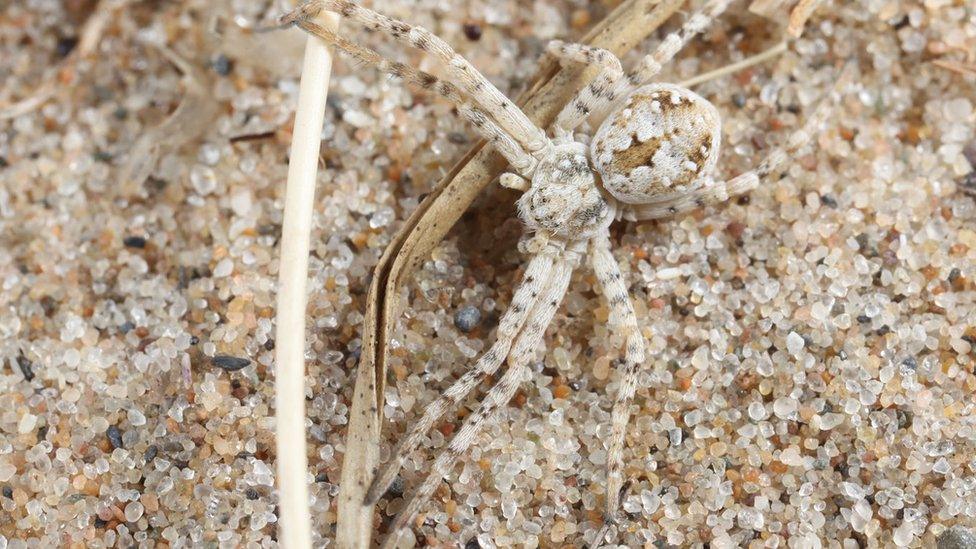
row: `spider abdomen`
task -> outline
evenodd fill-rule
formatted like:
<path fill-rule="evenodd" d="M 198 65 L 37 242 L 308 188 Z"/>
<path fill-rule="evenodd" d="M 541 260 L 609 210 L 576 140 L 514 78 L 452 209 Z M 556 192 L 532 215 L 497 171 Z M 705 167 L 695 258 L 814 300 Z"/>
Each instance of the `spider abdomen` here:
<path fill-rule="evenodd" d="M 615 198 L 626 203 L 637 204 L 666 199 L 669 195 L 687 192 L 698 187 L 703 179 L 712 172 L 717 162 L 721 136 L 720 115 L 710 102 L 691 91 L 673 84 L 653 84 L 638 89 L 631 93 L 620 108 L 609 115 L 598 130 L 591 144 L 591 156 L 595 169 L 600 173 L 604 188 Z"/>

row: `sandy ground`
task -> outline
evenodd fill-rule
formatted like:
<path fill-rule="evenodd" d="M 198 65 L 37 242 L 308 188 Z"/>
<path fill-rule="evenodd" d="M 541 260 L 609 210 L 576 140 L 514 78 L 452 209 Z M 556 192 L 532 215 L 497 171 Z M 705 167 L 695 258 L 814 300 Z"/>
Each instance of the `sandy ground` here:
<path fill-rule="evenodd" d="M 965 0 L 827 2 L 787 53 L 766 65 L 696 87 L 724 116 L 722 178 L 746 171 L 798 126 L 837 77 L 841 60 L 853 59 L 857 80 L 782 178 L 765 182 L 747 198 L 659 223 L 616 223 L 612 239 L 651 350 L 627 435 L 625 520 L 615 535 L 628 547 L 933 547 L 976 547 L 963 528 L 976 525 L 976 349 L 976 113 L 976 8 Z M 283 7 L 243 1 L 126 2 L 113 13 L 93 54 L 64 70 L 56 67 L 73 49 L 92 2 L 31 0 L 0 8 L 0 109 L 28 96 L 50 72 L 55 93 L 39 110 L 0 122 L 0 547 L 275 546 L 273 310 L 284 179 L 303 39 L 297 30 L 252 35 L 243 28 L 273 21 Z M 335 503 L 369 272 L 392 235 L 429 189 L 475 139 L 450 105 L 353 63 L 338 61 L 329 98 L 310 264 L 308 384 L 310 482 L 316 547 L 330 547 L 335 527 Z M 586 268 L 576 274 L 536 365 L 511 405 L 441 485 L 414 530 L 421 547 L 582 547 L 602 523 L 605 449 L 620 343 L 606 325 L 608 311 Z M 382 453 L 487 345 L 525 263 L 511 191 L 494 189 L 484 194 L 408 286 L 393 350 Z M 549 38 L 577 38 L 610 7 L 599 1 L 374 1 L 376 9 L 435 30 L 511 95 L 524 89 Z M 782 36 L 783 19 L 758 18 L 740 1 L 666 70 L 661 79 L 678 81 L 770 47 Z M 466 413 L 477 406 L 477 395 L 435 428 L 376 511 L 378 529 L 401 507 Z M 355 39 L 432 71 L 432 61 L 394 47 L 383 36 L 353 31 Z M 640 48 L 650 52 L 664 31 Z"/>

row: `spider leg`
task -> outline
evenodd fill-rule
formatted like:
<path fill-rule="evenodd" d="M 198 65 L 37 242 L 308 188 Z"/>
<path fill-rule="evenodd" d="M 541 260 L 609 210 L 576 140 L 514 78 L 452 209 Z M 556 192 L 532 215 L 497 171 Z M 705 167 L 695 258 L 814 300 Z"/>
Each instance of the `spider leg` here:
<path fill-rule="evenodd" d="M 530 177 L 539 161 L 534 156 L 527 154 L 519 144 L 499 127 L 488 115 L 481 110 L 465 103 L 458 106 L 459 113 L 477 129 L 483 138 L 487 140 L 509 163 L 521 176 Z"/>
<path fill-rule="evenodd" d="M 481 136 L 494 146 L 519 173 L 530 175 L 537 163 L 537 159 L 530 155 L 483 110 L 470 104 L 460 90 L 455 86 L 428 73 L 414 69 L 402 63 L 386 59 L 373 50 L 354 43 L 317 23 L 311 19 L 298 17 L 293 21 L 296 25 L 332 44 L 359 62 L 376 66 L 381 71 L 402 79 L 422 89 L 431 90 L 446 98 L 457 106 L 459 114 L 474 126 Z"/>
<path fill-rule="evenodd" d="M 747 172 L 727 181 L 718 181 L 708 180 L 702 187 L 694 191 L 686 193 L 675 193 L 662 200 L 643 204 L 621 204 L 618 210 L 618 217 L 630 221 L 638 221 L 670 217 L 710 205 L 726 202 L 733 196 L 745 193 L 756 188 L 761 177 L 758 170 L 754 172 Z"/>
<path fill-rule="evenodd" d="M 622 473 L 625 432 L 629 419 L 631 402 L 635 393 L 639 374 L 645 358 L 644 340 L 638 326 L 637 318 L 618 264 L 611 252 L 608 232 L 591 239 L 590 261 L 605 298 L 611 308 L 610 324 L 624 336 L 625 348 L 622 376 L 611 414 L 611 431 L 607 456 L 607 481 L 605 511 L 605 524 L 594 541 L 594 546 L 598 546 L 603 540 L 610 525 L 616 522 L 624 486 Z"/>
<path fill-rule="evenodd" d="M 555 258 L 562 251 L 551 246 L 529 262 L 520 285 L 514 292 L 511 304 L 502 317 L 497 330 L 496 339 L 491 348 L 480 357 L 474 367 L 463 375 L 436 400 L 428 406 L 420 420 L 412 426 L 409 433 L 398 446 L 394 456 L 376 476 L 370 486 L 365 503 L 370 506 L 379 500 L 392 483 L 407 457 L 419 447 L 425 434 L 448 409 L 458 404 L 488 376 L 494 374 L 508 355 L 514 339 L 522 328 L 546 286 Z"/>
<path fill-rule="evenodd" d="M 644 57 L 637 68 L 628 75 L 629 86 L 636 87 L 646 83 L 660 72 L 664 65 L 671 61 L 676 54 L 687 45 L 690 40 L 707 29 L 711 22 L 725 11 L 731 0 L 708 0 L 706 4 L 686 21 L 680 30 L 667 36 L 654 52 Z"/>
<path fill-rule="evenodd" d="M 725 10 L 731 0 L 709 0 L 704 6 L 687 20 L 679 31 L 669 34 L 658 46 L 654 52 L 645 56 L 637 68 L 626 75 L 614 75 L 611 65 L 604 65 L 604 71 L 588 86 L 582 89 L 560 113 L 557 119 L 557 126 L 563 130 L 571 132 L 588 117 L 590 113 L 605 109 L 615 100 L 650 80 L 693 38 L 705 30 L 711 22 Z"/>
<path fill-rule="evenodd" d="M 442 63 L 449 76 L 464 93 L 472 97 L 474 101 L 482 110 L 492 113 L 500 127 L 522 144 L 529 153 L 534 155 L 550 148 L 551 144 L 544 131 L 531 122 L 526 115 L 463 57 L 455 52 L 445 41 L 422 27 L 410 25 L 375 12 L 348 0 L 311 0 L 298 8 L 284 18 L 285 22 L 293 21 L 301 26 L 315 14 L 322 10 L 332 11 L 357 22 L 368 29 L 383 32 L 397 41 L 433 55 Z"/>
<path fill-rule="evenodd" d="M 571 132 L 590 115 L 595 105 L 610 105 L 619 95 L 619 83 L 624 74 L 620 60 L 610 51 L 581 44 L 567 43 L 553 39 L 548 46 L 548 51 L 558 59 L 590 65 L 595 65 L 601 68 L 599 74 L 577 93 L 573 100 L 566 104 L 557 117 L 555 127 L 561 131 Z"/>
<path fill-rule="evenodd" d="M 509 368 L 496 385 L 491 388 L 477 410 L 468 417 L 447 448 L 436 458 L 429 474 L 405 507 L 397 516 L 382 547 L 388 549 L 395 547 L 402 530 L 428 500 L 438 485 L 453 467 L 460 456 L 467 451 L 484 425 L 493 420 L 501 409 L 512 399 L 523 377 L 534 350 L 542 340 L 545 331 L 567 289 L 572 272 L 585 242 L 574 242 L 569 245 L 563 257 L 553 263 L 550 277 L 543 292 L 533 306 L 527 322 L 516 338 L 512 351 L 508 358 Z"/>

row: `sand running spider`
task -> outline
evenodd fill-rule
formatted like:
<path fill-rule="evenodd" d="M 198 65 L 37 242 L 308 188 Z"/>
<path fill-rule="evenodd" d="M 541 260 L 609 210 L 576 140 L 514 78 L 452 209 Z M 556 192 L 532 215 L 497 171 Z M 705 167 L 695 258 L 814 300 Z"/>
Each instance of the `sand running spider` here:
<path fill-rule="evenodd" d="M 723 201 L 756 187 L 761 180 L 786 165 L 787 153 L 809 139 L 808 132 L 817 128 L 827 109 L 821 106 L 789 140 L 787 147 L 774 149 L 757 168 L 726 181 L 713 179 L 721 142 L 721 119 L 714 105 L 694 92 L 676 85 L 651 82 L 665 64 L 727 7 L 731 0 L 710 0 L 628 73 L 611 51 L 554 41 L 547 50 L 561 61 L 598 65 L 600 73 L 564 107 L 549 132 L 534 125 L 520 109 L 443 40 L 424 29 L 391 19 L 347 0 L 311 0 L 281 19 L 322 38 L 357 60 L 449 99 L 461 114 L 509 162 L 512 171 L 501 176 L 502 185 L 524 192 L 518 202 L 518 216 L 536 236 L 539 250 L 529 262 L 510 305 L 498 324 L 496 340 L 471 368 L 429 406 L 373 480 L 365 503 L 373 505 L 393 482 L 406 458 L 419 447 L 425 434 L 449 408 L 456 405 L 507 361 L 509 367 L 432 465 L 430 473 L 394 521 L 383 547 L 391 547 L 486 423 L 511 400 L 569 284 L 571 273 L 586 255 L 612 311 L 610 319 L 625 340 L 620 383 L 611 414 L 611 432 L 608 441 L 604 525 L 592 542 L 599 546 L 616 520 L 625 485 L 622 472 L 625 429 L 629 420 L 629 409 L 645 357 L 645 346 L 621 271 L 611 252 L 608 228 L 615 219 L 642 220 L 662 218 Z M 329 10 L 436 57 L 449 77 L 444 80 L 382 56 L 315 23 L 320 10 Z M 575 132 L 591 116 L 603 121 L 590 139 L 579 139 Z"/>

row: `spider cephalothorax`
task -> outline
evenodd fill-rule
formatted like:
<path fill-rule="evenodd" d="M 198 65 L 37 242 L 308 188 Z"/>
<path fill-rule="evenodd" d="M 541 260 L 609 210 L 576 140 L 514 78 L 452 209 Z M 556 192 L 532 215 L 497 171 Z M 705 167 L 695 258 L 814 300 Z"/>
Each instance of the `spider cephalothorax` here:
<path fill-rule="evenodd" d="M 439 94 L 456 104 L 459 112 L 509 162 L 512 172 L 501 175 L 503 185 L 525 192 L 518 202 L 519 214 L 529 230 L 540 233 L 542 245 L 529 262 L 510 305 L 499 321 L 493 346 L 439 398 L 430 404 L 400 443 L 393 457 L 375 476 L 364 503 L 371 505 L 382 497 L 404 463 L 441 416 L 507 363 L 509 367 L 432 465 L 426 479 L 398 514 L 383 547 L 394 547 L 400 531 L 407 526 L 463 453 L 475 442 L 479 430 L 512 398 L 569 284 L 570 275 L 585 253 L 611 311 L 610 321 L 624 342 L 607 446 L 607 480 L 603 526 L 591 540 L 599 545 L 616 519 L 623 489 L 624 435 L 629 418 L 629 408 L 644 361 L 644 342 L 624 280 L 610 247 L 608 227 L 614 218 L 637 220 L 662 218 L 725 200 L 755 187 L 760 179 L 786 164 L 787 149 L 773 149 L 756 169 L 725 181 L 714 177 L 720 147 L 720 117 L 713 104 L 682 86 L 649 82 L 674 55 L 728 5 L 731 0 L 707 0 L 701 11 L 691 16 L 679 32 L 670 35 L 630 73 L 625 74 L 618 59 L 609 51 L 577 44 L 551 43 L 548 51 L 563 61 L 595 65 L 602 70 L 559 114 L 550 132 L 540 128 L 444 41 L 424 29 L 385 17 L 347 0 L 313 0 L 283 18 L 328 41 L 356 59 Z M 323 9 L 335 12 L 436 57 L 449 76 L 446 80 L 389 60 L 322 27 L 312 18 Z M 575 132 L 593 113 L 608 113 L 591 140 Z M 827 109 L 819 108 L 800 133 L 822 121 Z"/>
<path fill-rule="evenodd" d="M 554 146 L 553 152 L 536 166 L 531 185 L 518 201 L 519 215 L 530 229 L 545 230 L 555 235 L 570 238 L 583 239 L 590 238 L 610 225 L 613 219 L 614 211 L 611 205 L 598 189 L 596 175 L 588 160 L 586 146 L 575 141 Z"/>

